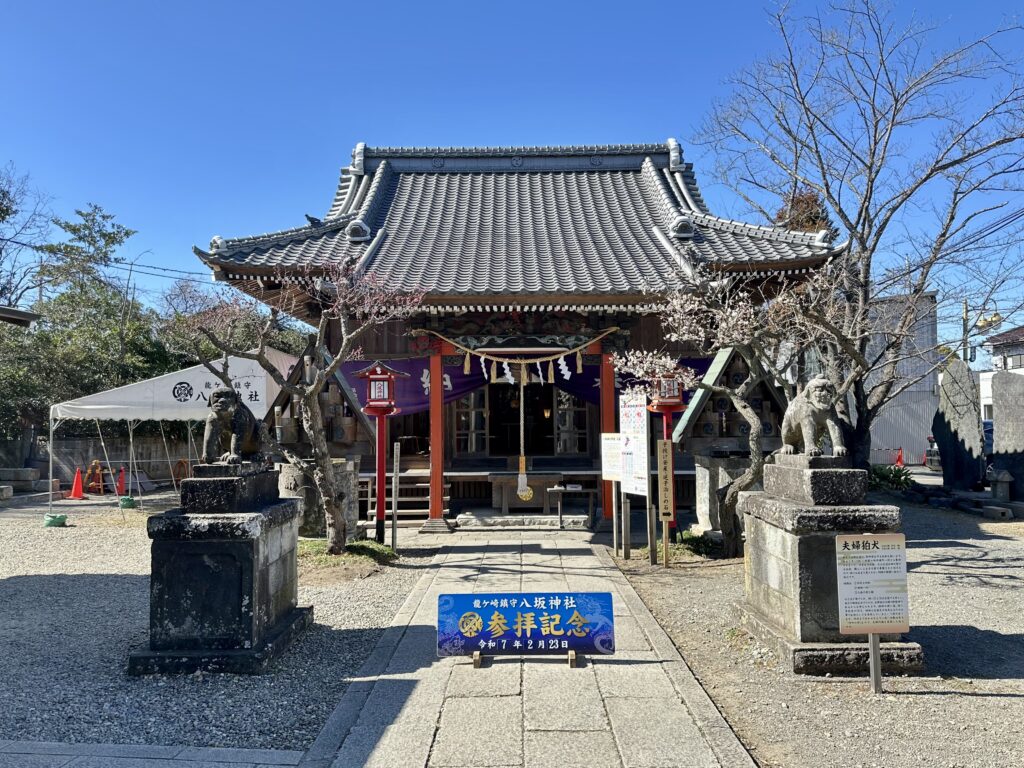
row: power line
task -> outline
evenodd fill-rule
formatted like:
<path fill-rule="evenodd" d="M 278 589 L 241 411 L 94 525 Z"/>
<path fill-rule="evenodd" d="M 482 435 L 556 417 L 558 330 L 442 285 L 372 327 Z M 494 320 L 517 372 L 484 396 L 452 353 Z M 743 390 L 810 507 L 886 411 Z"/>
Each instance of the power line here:
<path fill-rule="evenodd" d="M 202 280 L 186 277 L 182 277 L 154 272 L 148 272 L 142 269 L 118 265 L 106 265 L 106 268 L 113 269 L 136 274 L 155 277 L 163 279 L 186 282 L 205 285 L 208 285 L 212 282 L 208 279 Z M 201 273 L 186 273 L 189 274 L 203 274 Z"/>

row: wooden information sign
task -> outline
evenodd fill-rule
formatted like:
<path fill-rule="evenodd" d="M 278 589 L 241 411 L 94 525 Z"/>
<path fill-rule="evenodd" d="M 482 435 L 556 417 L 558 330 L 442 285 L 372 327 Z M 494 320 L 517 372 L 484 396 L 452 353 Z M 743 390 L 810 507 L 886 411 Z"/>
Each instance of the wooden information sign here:
<path fill-rule="evenodd" d="M 672 440 L 658 440 L 658 463 L 659 505 L 660 520 L 670 522 L 673 518 L 673 495 L 674 485 L 672 457 Z"/>

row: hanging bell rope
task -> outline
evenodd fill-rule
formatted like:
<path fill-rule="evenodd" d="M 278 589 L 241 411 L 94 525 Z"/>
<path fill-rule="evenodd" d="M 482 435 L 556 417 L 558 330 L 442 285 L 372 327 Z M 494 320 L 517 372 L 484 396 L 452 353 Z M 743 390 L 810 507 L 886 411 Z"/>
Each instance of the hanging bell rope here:
<path fill-rule="evenodd" d="M 522 363 L 520 372 L 519 389 L 519 421 L 520 441 L 519 472 L 517 480 L 517 496 L 524 501 L 530 501 L 533 496 L 533 490 L 528 486 L 526 471 L 525 440 L 525 392 L 526 366 Z"/>

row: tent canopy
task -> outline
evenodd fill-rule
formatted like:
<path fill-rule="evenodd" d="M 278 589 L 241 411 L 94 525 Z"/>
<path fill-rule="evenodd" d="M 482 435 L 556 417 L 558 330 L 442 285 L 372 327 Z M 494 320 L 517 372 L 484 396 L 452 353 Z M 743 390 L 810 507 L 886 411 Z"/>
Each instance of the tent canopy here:
<path fill-rule="evenodd" d="M 201 364 L 174 372 L 51 406 L 51 420 L 77 419 L 82 420 L 123 420 L 132 421 L 157 420 L 199 421 L 205 419 L 208 412 L 207 400 L 210 393 L 223 384 Z M 262 419 L 279 392 L 279 387 L 258 362 L 236 357 L 229 357 L 228 371 L 242 402 L 246 404 L 256 417 Z M 266 348 L 267 357 L 286 378 L 297 358 L 275 349 Z M 222 362 L 216 361 L 211 364 L 219 370 Z"/>

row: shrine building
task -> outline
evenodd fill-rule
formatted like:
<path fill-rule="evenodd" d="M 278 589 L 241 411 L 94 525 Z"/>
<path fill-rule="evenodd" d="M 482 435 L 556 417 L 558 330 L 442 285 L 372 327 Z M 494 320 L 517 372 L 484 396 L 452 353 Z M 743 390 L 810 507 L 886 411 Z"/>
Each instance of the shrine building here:
<path fill-rule="evenodd" d="M 833 255 L 824 235 L 742 223 L 713 215 L 705 205 L 693 170 L 674 138 L 662 144 L 494 148 L 382 148 L 357 144 L 324 216 L 294 229 L 241 238 L 213 238 L 208 250 L 194 249 L 216 278 L 317 325 L 317 305 L 308 302 L 295 311 L 293 282 L 326 264 L 349 262 L 397 289 L 425 293 L 421 311 L 408 321 L 380 327 L 362 338 L 363 361 L 346 363 L 322 397 L 331 451 L 338 456 L 362 456 L 362 498 L 372 499 L 375 423 L 361 412 L 366 391 L 354 374 L 376 360 L 408 376 L 397 380 L 399 415 L 389 419 L 389 440 L 402 444 L 400 512 L 437 522 L 464 513 L 492 510 L 491 516 L 554 513 L 547 489 L 573 483 L 589 493 L 601 515 L 611 517 L 611 483 L 601 482 L 600 434 L 616 431 L 617 387 L 611 354 L 628 348 L 667 349 L 709 375 L 728 375 L 729 360 L 699 360 L 699 351 L 667 346 L 657 317 L 648 313 L 659 292 L 680 288 L 696 266 L 761 280 L 808 273 Z M 707 414 L 686 411 L 682 447 L 688 454 L 742 448 L 742 436 L 727 406 L 701 403 Z M 278 404 L 274 427 L 282 441 L 302 443 L 301 431 L 285 397 Z M 677 460 L 677 501 L 691 506 L 694 490 L 692 461 Z M 522 455 L 533 498 L 525 501 L 512 491 Z M 665 429 L 652 413 L 651 450 Z"/>

